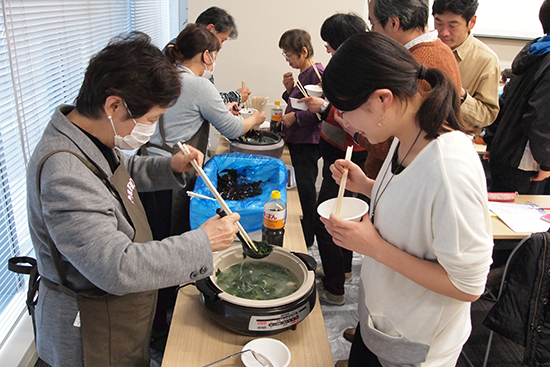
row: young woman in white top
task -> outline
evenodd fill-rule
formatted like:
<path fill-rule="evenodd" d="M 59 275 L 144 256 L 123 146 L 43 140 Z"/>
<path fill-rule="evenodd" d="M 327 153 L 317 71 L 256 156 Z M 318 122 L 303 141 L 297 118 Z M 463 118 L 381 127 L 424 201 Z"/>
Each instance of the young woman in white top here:
<path fill-rule="evenodd" d="M 374 144 L 395 136 L 392 147 L 376 180 L 369 179 L 356 164 L 339 159 L 331 167 L 334 179 L 339 183 L 345 168 L 350 169 L 345 189 L 362 193 L 371 198 L 370 213 L 360 222 L 350 222 L 331 216 L 330 220 L 321 219 L 337 245 L 365 255 L 361 272 L 359 306 L 359 322 L 350 354 L 349 366 L 425 366 L 437 367 L 454 366 L 471 331 L 470 304 L 482 294 L 491 262 L 492 238 L 484 172 L 469 138 L 463 133 L 459 112 L 459 97 L 453 84 L 447 76 L 437 69 L 419 65 L 405 48 L 387 36 L 372 32 L 350 37 L 335 53 L 323 76 L 323 90 L 330 102 L 343 113 L 344 127 L 350 132 L 362 135 Z M 422 97 L 418 91 L 418 80 L 426 80 L 432 87 L 432 92 Z"/>

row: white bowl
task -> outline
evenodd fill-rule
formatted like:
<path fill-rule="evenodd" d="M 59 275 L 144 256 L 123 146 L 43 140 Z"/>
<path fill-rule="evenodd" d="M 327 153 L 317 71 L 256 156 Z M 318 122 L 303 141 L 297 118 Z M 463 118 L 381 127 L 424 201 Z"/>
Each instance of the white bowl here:
<path fill-rule="evenodd" d="M 245 119 L 251 116 L 252 116 L 253 113 L 257 111 L 255 108 L 249 108 L 251 109 L 246 108 L 242 108 L 239 112 L 243 119 Z"/>
<path fill-rule="evenodd" d="M 265 357 L 272 363 L 274 367 L 287 367 L 289 364 L 291 359 L 291 355 L 290 351 L 286 345 L 280 341 L 272 338 L 259 338 L 251 341 L 243 347 L 243 351 L 249 349 L 261 354 Z M 246 367 L 259 367 L 261 366 L 250 352 L 241 354 L 241 359 Z"/>
<path fill-rule="evenodd" d="M 299 100 L 298 98 L 290 97 L 289 96 L 290 103 L 293 108 L 297 110 L 306 110 L 308 109 L 306 103 L 304 102 L 298 102 Z"/>
<path fill-rule="evenodd" d="M 310 96 L 319 97 L 323 94 L 323 91 L 321 87 L 317 85 L 316 85 L 308 84 L 310 85 L 305 85 L 304 87 Z"/>
<path fill-rule="evenodd" d="M 361 219 L 368 211 L 369 206 L 366 202 L 360 199 L 353 197 L 342 197 L 342 204 L 340 214 L 340 218 L 357 222 L 359 222 Z M 318 214 L 324 218 L 330 219 L 330 214 L 334 212 L 336 206 L 337 198 L 332 198 L 320 204 L 317 209 Z"/>

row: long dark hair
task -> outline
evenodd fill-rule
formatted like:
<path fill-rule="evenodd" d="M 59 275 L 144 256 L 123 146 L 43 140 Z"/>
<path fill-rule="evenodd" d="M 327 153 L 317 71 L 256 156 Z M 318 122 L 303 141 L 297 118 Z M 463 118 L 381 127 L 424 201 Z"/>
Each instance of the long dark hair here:
<path fill-rule="evenodd" d="M 357 109 L 367 101 L 374 91 L 381 89 L 389 89 L 395 97 L 406 103 L 412 99 L 419 91 L 418 79 L 425 79 L 432 88 L 430 92 L 426 94 L 416 117 L 418 125 L 426 132 L 426 138 L 431 139 L 435 138 L 450 128 L 456 130 L 465 130 L 459 119 L 460 103 L 456 87 L 447 75 L 438 69 L 421 66 L 408 51 L 396 41 L 382 34 L 375 32 L 368 32 L 352 36 L 342 44 L 329 63 L 323 76 L 323 91 L 330 102 L 338 109 L 342 111 L 349 111 Z"/>
<path fill-rule="evenodd" d="M 171 64 L 158 48 L 151 43 L 150 37 L 143 33 L 135 32 L 113 38 L 105 48 L 92 57 L 87 68 L 81 88 L 75 102 L 78 113 L 90 118 L 99 118 L 103 112 L 106 99 L 112 94 L 123 98 L 135 118 L 141 117 L 156 106 L 169 107 L 176 102 L 181 92 L 181 81 L 177 68 Z"/>
<path fill-rule="evenodd" d="M 211 52 L 215 51 L 219 51 L 220 47 L 219 39 L 204 26 L 199 24 L 189 23 L 179 34 L 174 44 L 169 44 L 165 49 L 165 55 L 169 58 L 172 63 L 182 62 L 191 59 L 197 55 L 202 53 L 207 50 Z"/>

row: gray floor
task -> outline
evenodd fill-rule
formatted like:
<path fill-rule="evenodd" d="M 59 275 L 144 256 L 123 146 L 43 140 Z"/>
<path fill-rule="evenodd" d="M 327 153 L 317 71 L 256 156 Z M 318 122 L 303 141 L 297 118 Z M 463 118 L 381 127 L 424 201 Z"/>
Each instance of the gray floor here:
<path fill-rule="evenodd" d="M 352 281 L 345 284 L 345 305 L 341 306 L 334 306 L 321 304 L 322 311 L 329 341 L 334 362 L 348 359 L 351 343 L 343 338 L 343 333 L 345 329 L 356 326 L 358 319 L 357 307 L 358 289 L 358 284 L 360 276 L 360 269 L 362 260 L 359 254 L 354 253 L 352 264 L 352 272 L 353 276 Z M 315 258 L 320 266 L 321 262 L 319 255 L 317 245 L 315 244 L 308 249 L 309 254 Z M 321 281 L 316 279 L 318 289 Z"/>

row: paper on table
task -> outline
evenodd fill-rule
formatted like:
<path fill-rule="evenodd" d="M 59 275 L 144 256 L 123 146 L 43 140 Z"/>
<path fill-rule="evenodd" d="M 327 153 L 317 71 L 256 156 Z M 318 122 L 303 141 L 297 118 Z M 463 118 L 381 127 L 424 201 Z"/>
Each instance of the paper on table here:
<path fill-rule="evenodd" d="M 532 205 L 526 204 L 505 203 L 499 202 L 489 202 L 489 207 L 490 211 L 497 215 L 503 222 L 515 232 L 524 232 L 528 233 L 539 232 L 546 232 L 550 227 L 550 223 L 541 220 L 541 215 L 545 214 L 545 212 L 538 210 L 532 210 Z"/>

